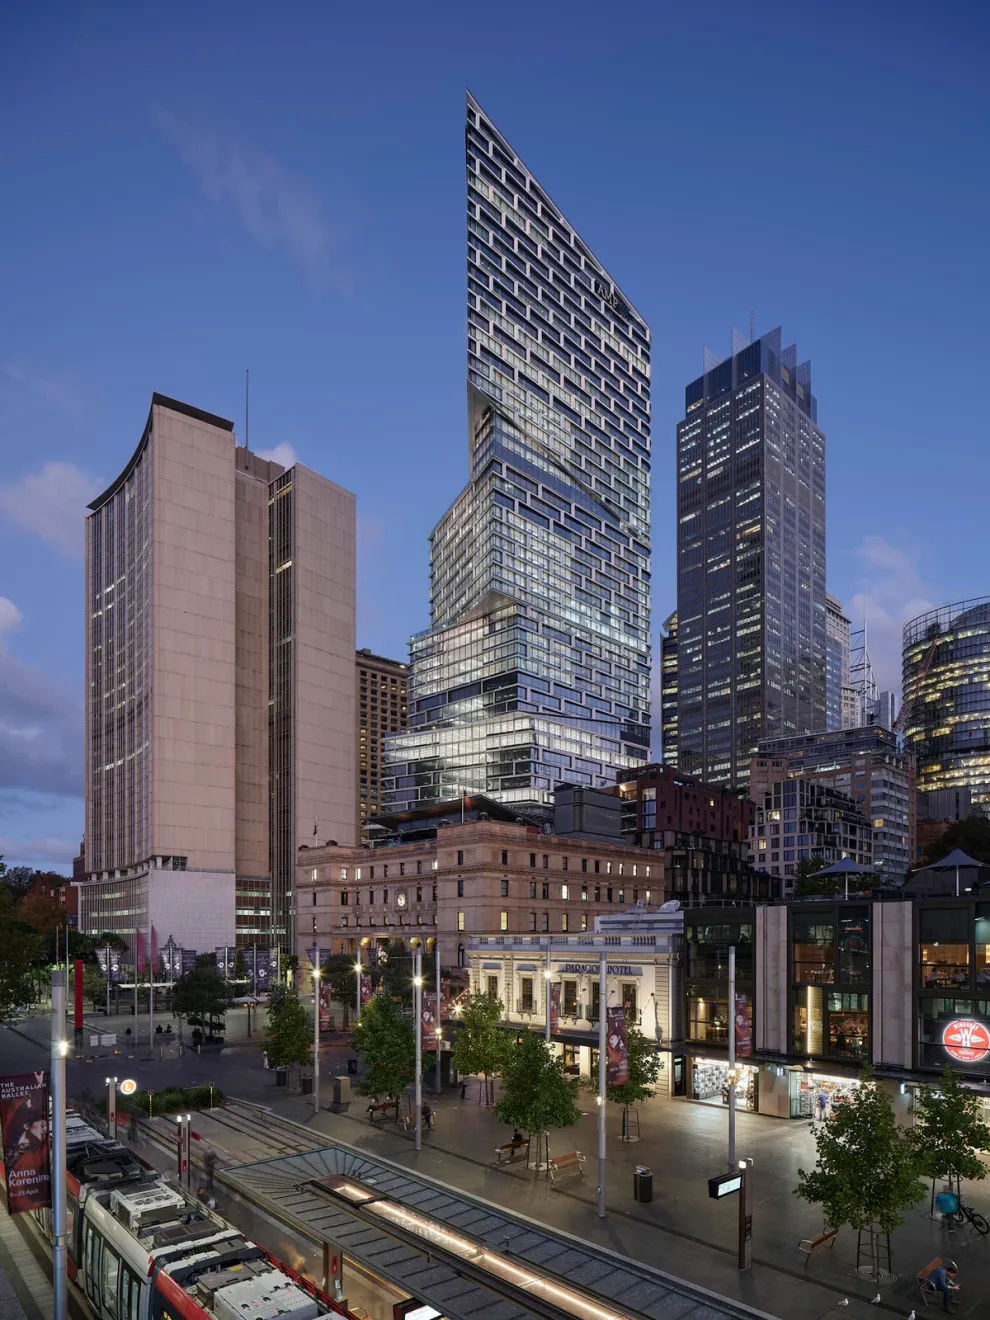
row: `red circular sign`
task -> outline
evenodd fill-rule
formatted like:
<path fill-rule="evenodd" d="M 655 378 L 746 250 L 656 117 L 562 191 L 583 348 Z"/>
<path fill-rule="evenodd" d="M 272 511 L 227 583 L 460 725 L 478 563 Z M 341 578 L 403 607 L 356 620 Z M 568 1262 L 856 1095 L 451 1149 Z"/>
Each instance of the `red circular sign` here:
<path fill-rule="evenodd" d="M 943 1029 L 942 1042 L 948 1054 L 959 1062 L 974 1063 L 981 1061 L 990 1053 L 990 1033 L 983 1023 L 971 1019 L 961 1018 L 952 1021 Z"/>

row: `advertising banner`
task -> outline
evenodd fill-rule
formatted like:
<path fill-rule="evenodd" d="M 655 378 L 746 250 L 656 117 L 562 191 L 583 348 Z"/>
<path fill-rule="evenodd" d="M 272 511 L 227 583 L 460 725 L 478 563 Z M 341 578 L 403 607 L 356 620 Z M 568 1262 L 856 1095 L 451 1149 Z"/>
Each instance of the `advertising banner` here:
<path fill-rule="evenodd" d="M 549 1002 L 550 1008 L 550 1026 L 552 1035 L 557 1033 L 559 1028 L 561 997 L 561 986 L 560 982 L 553 982 L 549 986 L 550 998 Z"/>
<path fill-rule="evenodd" d="M 735 1000 L 734 1023 L 736 1055 L 740 1057 L 750 1056 L 752 1052 L 752 1030 L 751 1019 L 747 995 L 736 993 Z"/>
<path fill-rule="evenodd" d="M 319 989 L 319 1008 L 320 1018 L 319 1029 L 322 1034 L 330 1030 L 330 1014 L 331 992 L 330 986 L 321 981 Z"/>
<path fill-rule="evenodd" d="M 620 1006 L 607 1008 L 607 1082 L 609 1086 L 625 1085 L 629 1079 L 627 1038 L 627 1027 L 624 1009 Z"/>
<path fill-rule="evenodd" d="M 0 1079 L 0 1130 L 2 1141 L 8 1213 L 13 1214 L 51 1206 L 49 1095 L 46 1072 L 36 1072 Z"/>
<path fill-rule="evenodd" d="M 422 996 L 422 1036 L 425 1048 L 435 1048 L 437 1027 L 437 995 L 433 992 L 424 992 Z"/>
<path fill-rule="evenodd" d="M 451 1013 L 451 985 L 449 980 L 441 979 L 440 1014 L 440 1021 L 449 1020 Z"/>
<path fill-rule="evenodd" d="M 363 1008 L 370 1000 L 372 996 L 372 979 L 370 974 L 362 974 L 360 980 L 360 1001 Z"/>

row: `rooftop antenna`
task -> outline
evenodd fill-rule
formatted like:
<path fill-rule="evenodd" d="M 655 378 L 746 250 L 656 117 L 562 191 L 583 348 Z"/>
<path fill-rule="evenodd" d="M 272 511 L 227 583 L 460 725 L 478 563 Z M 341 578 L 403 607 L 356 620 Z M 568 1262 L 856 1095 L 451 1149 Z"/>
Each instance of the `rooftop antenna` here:
<path fill-rule="evenodd" d="M 751 344 L 755 339 L 755 310 L 751 310 L 750 313 L 749 338 Z"/>
<path fill-rule="evenodd" d="M 245 449 L 249 448 L 249 369 L 246 369 L 245 374 Z"/>

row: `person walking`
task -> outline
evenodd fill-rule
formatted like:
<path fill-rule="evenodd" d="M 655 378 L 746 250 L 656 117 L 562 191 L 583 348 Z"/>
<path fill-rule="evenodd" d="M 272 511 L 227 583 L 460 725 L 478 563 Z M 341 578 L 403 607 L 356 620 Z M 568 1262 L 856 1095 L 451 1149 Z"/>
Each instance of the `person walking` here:
<path fill-rule="evenodd" d="M 959 1209 L 959 1198 L 952 1190 L 951 1185 L 947 1184 L 944 1190 L 937 1195 L 935 1202 L 937 1210 L 942 1216 L 943 1227 L 950 1233 L 955 1231 L 955 1217 Z"/>
<path fill-rule="evenodd" d="M 950 1261 L 935 1267 L 927 1277 L 927 1284 L 943 1295 L 944 1311 L 949 1312 L 954 1310 L 952 1303 L 952 1293 L 958 1290 L 959 1286 L 955 1281 L 957 1273 L 957 1267 L 954 1262 Z"/>
<path fill-rule="evenodd" d="M 217 1155 L 212 1149 L 208 1149 L 205 1153 L 203 1159 L 203 1163 L 206 1180 L 206 1187 L 207 1191 L 212 1193 L 214 1185 L 214 1180 L 217 1164 Z"/>

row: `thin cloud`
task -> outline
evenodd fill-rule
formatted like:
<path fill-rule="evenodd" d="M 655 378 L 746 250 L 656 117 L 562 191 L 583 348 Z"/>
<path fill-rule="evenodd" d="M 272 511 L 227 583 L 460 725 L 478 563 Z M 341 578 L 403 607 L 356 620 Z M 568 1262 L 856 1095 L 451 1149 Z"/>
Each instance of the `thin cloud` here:
<path fill-rule="evenodd" d="M 286 469 L 292 467 L 299 461 L 296 452 L 291 444 L 283 442 L 270 449 L 261 450 L 257 451 L 258 457 L 267 461 L 271 461 L 279 464 Z"/>
<path fill-rule="evenodd" d="M 63 374 L 51 371 L 41 371 L 15 363 L 7 363 L 3 368 L 3 375 L 41 399 L 76 422 L 81 422 L 85 411 L 83 401 L 79 393 Z"/>
<path fill-rule="evenodd" d="M 41 672 L 0 651 L 0 793 L 25 791 L 73 797 L 82 793 L 83 726 L 82 713 L 77 701 Z"/>
<path fill-rule="evenodd" d="M 216 131 L 189 124 L 164 107 L 154 108 L 154 117 L 161 132 L 178 150 L 183 161 L 197 179 L 206 199 L 213 205 L 231 210 L 253 239 L 266 248 L 283 248 L 296 260 L 315 289 L 322 291 L 339 280 L 330 260 L 334 236 L 320 202 L 305 179 L 286 170 L 274 156 L 256 144 Z"/>
<path fill-rule="evenodd" d="M 84 520 L 87 504 L 100 492 L 101 484 L 70 463 L 50 461 L 45 463 L 39 472 L 27 475 L 12 485 L 0 485 L 0 515 L 22 531 L 46 541 L 68 557 L 76 559 L 82 557 L 84 541 Z"/>
<path fill-rule="evenodd" d="M 931 589 L 920 573 L 916 557 L 879 536 L 867 536 L 852 552 L 857 564 L 860 589 L 845 605 L 854 629 L 866 626 L 868 648 L 880 689 L 899 691 L 901 684 L 902 628 L 907 620 L 933 607 Z"/>
<path fill-rule="evenodd" d="M 4 634 L 17 629 L 22 621 L 23 617 L 18 607 L 8 597 L 0 597 L 0 650 L 3 650 Z"/>
<path fill-rule="evenodd" d="M 0 854 L 8 866 L 26 865 L 38 870 L 53 866 L 70 868 L 79 846 L 79 841 L 51 835 L 46 835 L 27 838 L 19 838 L 2 834 L 0 838 Z"/>

